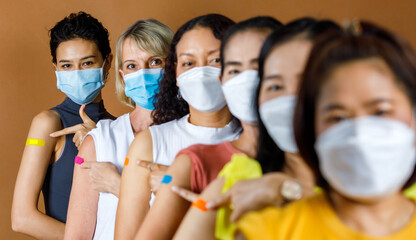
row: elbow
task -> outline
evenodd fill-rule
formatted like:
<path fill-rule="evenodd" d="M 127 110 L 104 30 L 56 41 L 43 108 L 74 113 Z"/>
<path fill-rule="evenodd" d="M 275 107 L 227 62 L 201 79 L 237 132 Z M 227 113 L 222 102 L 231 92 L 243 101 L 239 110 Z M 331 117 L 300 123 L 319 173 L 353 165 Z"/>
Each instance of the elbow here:
<path fill-rule="evenodd" d="M 20 212 L 14 211 L 12 211 L 11 222 L 11 226 L 13 231 L 16 232 L 23 232 L 23 231 L 25 224 L 25 219 L 26 219 L 24 215 Z"/>

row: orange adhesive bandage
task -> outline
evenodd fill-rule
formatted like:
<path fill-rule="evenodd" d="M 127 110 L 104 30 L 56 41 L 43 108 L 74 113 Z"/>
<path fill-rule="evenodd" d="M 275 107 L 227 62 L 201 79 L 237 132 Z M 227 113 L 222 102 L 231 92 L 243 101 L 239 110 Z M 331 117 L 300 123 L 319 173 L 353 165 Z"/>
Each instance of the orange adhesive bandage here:
<path fill-rule="evenodd" d="M 206 212 L 208 209 L 206 207 L 207 202 L 204 200 L 200 198 L 196 199 L 191 205 L 192 206 L 199 209 L 200 210 Z"/>
<path fill-rule="evenodd" d="M 125 159 L 124 166 L 127 166 L 129 163 L 129 158 L 126 157 Z"/>

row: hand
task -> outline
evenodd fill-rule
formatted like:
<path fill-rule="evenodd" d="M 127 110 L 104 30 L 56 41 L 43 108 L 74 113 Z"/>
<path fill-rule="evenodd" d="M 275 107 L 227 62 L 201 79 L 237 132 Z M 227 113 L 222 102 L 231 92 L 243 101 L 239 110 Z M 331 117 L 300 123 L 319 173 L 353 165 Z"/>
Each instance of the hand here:
<path fill-rule="evenodd" d="M 99 192 L 106 192 L 111 193 L 117 197 L 119 196 L 120 182 L 120 175 L 116 166 L 109 162 L 85 162 L 81 164 L 81 169 L 89 169 L 89 179 L 91 187 L 95 190 Z"/>
<path fill-rule="evenodd" d="M 85 104 L 84 104 L 80 107 L 79 112 L 79 114 L 84 123 L 76 125 L 51 133 L 50 136 L 53 137 L 57 137 L 65 135 L 74 133 L 73 141 L 78 149 L 80 145 L 81 145 L 84 138 L 87 134 L 90 131 L 95 128 L 96 128 L 96 123 L 90 119 L 84 110 L 85 108 Z"/>
<path fill-rule="evenodd" d="M 194 202 L 199 198 L 199 194 L 197 194 L 191 191 L 184 188 L 183 188 L 176 186 L 172 186 L 172 191 L 179 195 L 179 196 L 192 203 L 193 202 Z"/>
<path fill-rule="evenodd" d="M 234 222 L 238 220 L 242 215 L 250 211 L 260 210 L 267 206 L 279 206 L 283 203 L 283 199 L 280 193 L 280 188 L 283 181 L 287 179 L 292 179 L 292 178 L 282 173 L 270 173 L 272 174 L 267 174 L 260 178 L 247 180 L 238 181 L 229 191 L 217 199 L 207 203 L 207 209 L 215 209 L 219 207 L 231 204 L 233 211 L 231 217 L 231 221 Z"/>
<path fill-rule="evenodd" d="M 159 188 L 164 175 L 165 175 L 169 167 L 170 166 L 161 165 L 146 161 L 139 160 L 135 162 L 138 165 L 149 170 L 150 171 L 149 182 L 153 193 L 157 192 Z"/>

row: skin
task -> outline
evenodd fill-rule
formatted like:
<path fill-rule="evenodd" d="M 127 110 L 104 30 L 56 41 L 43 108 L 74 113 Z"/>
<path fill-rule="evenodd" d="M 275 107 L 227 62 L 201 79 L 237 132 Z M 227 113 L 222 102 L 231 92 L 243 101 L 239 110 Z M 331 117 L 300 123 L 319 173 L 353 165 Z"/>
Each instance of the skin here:
<path fill-rule="evenodd" d="M 175 160 L 166 173 L 173 177 L 171 184 L 161 184 L 157 197 L 138 233 L 135 239 L 144 239 L 151 236 L 152 239 L 172 239 L 174 234 L 190 205 L 187 201 L 171 191 L 170 186 L 175 185 L 190 190 L 190 181 L 192 166 L 192 162 L 189 154 L 181 154 Z M 229 41 L 224 53 L 224 72 L 222 76 L 222 83 L 225 83 L 245 70 L 258 70 L 258 54 L 263 43 L 269 31 L 255 31 L 251 30 L 235 34 Z M 243 132 L 237 140 L 231 142 L 233 147 L 251 157 L 255 157 L 257 148 L 257 140 L 258 130 L 256 126 L 241 121 Z M 162 219 L 164 228 L 160 229 Z"/>
<path fill-rule="evenodd" d="M 330 127 L 346 119 L 351 119 L 366 116 L 378 116 L 401 121 L 410 127 L 414 126 L 412 115 L 413 107 L 403 88 L 397 84 L 396 78 L 386 63 L 381 58 L 370 58 L 344 64 L 334 69 L 322 87 L 317 103 L 315 130 L 318 136 Z M 404 197 L 400 190 L 393 194 L 385 197 L 368 200 L 351 199 L 330 188 L 328 196 L 333 209 L 341 221 L 350 228 L 370 236 L 379 237 L 384 237 L 399 231 L 408 224 L 414 213 L 414 202 Z"/>
<path fill-rule="evenodd" d="M 117 213 L 115 235 L 115 239 L 130 239 L 134 238 L 144 219 L 149 209 L 150 193 L 151 186 L 149 185 L 150 172 L 148 168 L 143 168 L 135 162 L 139 160 L 144 161 L 153 162 L 153 154 L 152 137 L 148 129 L 137 135 L 129 149 L 127 156 L 130 160 L 130 163 L 124 167 L 121 181 L 120 198 Z M 178 61 L 176 64 L 176 76 L 194 67 L 207 66 L 220 67 L 219 56 L 220 40 L 216 39 L 211 30 L 207 28 L 202 28 L 198 27 L 187 32 L 183 35 L 176 47 Z M 190 107 L 190 116 L 188 120 L 190 123 L 199 126 L 221 128 L 227 125 L 231 121 L 232 117 L 227 107 L 213 113 L 204 113 Z M 153 235 L 144 237 L 142 239 L 153 239 Z M 165 231 L 159 227 L 156 231 Z"/>
<path fill-rule="evenodd" d="M 201 196 L 205 196 L 209 201 L 206 208 L 213 210 L 219 207 L 227 205 L 231 203 L 233 206 L 233 212 L 231 216 L 231 221 L 237 221 L 244 213 L 262 209 L 268 206 L 274 206 L 281 207 L 283 203 L 283 199 L 280 193 L 281 184 L 286 180 L 295 180 L 301 183 L 304 191 L 304 197 L 313 194 L 314 179 L 311 171 L 299 156 L 298 154 L 293 154 L 285 153 L 286 160 L 286 164 L 283 172 L 279 172 L 266 174 L 262 177 L 257 179 L 239 181 L 225 194 L 221 193 L 223 182 L 222 178 L 217 179 L 210 184 L 207 188 L 208 194 L 204 191 Z M 263 80 L 260 87 L 259 102 L 260 105 L 269 100 L 282 96 L 296 94 L 298 87 L 300 78 L 306 63 L 307 58 L 312 46 L 312 42 L 301 39 L 295 39 L 276 47 L 272 50 L 265 62 Z M 216 214 L 209 214 L 203 215 L 194 210 L 190 209 L 180 226 L 175 236 L 178 239 L 200 239 L 200 236 L 206 236 L 206 239 L 213 239 L 215 228 L 210 226 L 216 221 Z M 186 197 L 192 194 L 181 188 L 177 193 L 189 201 L 193 199 Z M 193 229 L 198 229 L 198 232 L 194 232 Z"/>
<path fill-rule="evenodd" d="M 15 186 L 12 208 L 12 230 L 19 232 L 41 239 L 63 239 L 65 224 L 50 217 L 38 210 L 38 200 L 48 166 L 54 162 L 58 161 L 63 149 L 65 142 L 65 137 L 53 138 L 48 135 L 51 133 L 63 129 L 59 115 L 55 111 L 49 110 L 45 110 L 34 117 L 27 138 L 33 138 L 45 140 L 45 147 L 29 145 L 25 147 Z M 103 59 L 96 44 L 90 41 L 77 38 L 60 43 L 56 51 L 57 63 L 54 65 L 58 71 L 67 71 L 102 67 L 103 63 Z M 104 67 L 104 72 L 109 71 L 112 56 L 108 56 L 108 59 Z M 100 93 L 93 102 L 98 102 L 102 99 Z"/>
<path fill-rule="evenodd" d="M 86 161 L 81 165 L 75 165 L 74 170 L 74 177 L 68 211 L 68 219 L 65 234 L 65 239 L 92 239 L 95 229 L 97 218 L 97 212 L 99 196 L 99 192 L 109 192 L 118 197 L 120 185 L 120 175 L 116 166 L 109 162 L 97 162 L 94 139 L 90 136 L 87 136 L 82 144 L 78 155 Z M 153 55 L 138 48 L 137 44 L 132 39 L 128 38 L 123 42 L 122 61 L 122 65 L 119 74 L 124 78 L 124 74 L 129 74 L 144 68 L 159 68 L 163 67 L 165 62 L 163 58 Z M 129 114 L 132 129 L 135 136 L 142 131 L 148 128 L 151 123 L 151 111 L 136 105 L 135 109 Z M 84 184 L 87 182 L 91 184 Z"/>

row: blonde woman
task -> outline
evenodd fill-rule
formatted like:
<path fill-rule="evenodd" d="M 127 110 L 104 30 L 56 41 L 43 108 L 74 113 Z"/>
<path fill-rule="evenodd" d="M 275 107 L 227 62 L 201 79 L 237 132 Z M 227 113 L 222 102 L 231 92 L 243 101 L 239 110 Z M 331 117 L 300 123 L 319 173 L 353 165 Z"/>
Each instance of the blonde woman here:
<path fill-rule="evenodd" d="M 135 109 L 131 112 L 125 114 L 113 121 L 102 121 L 97 124 L 97 128 L 88 133 L 79 150 L 74 171 L 74 177 L 68 212 L 68 219 L 65 234 L 65 239 L 113 239 L 115 219 L 118 201 L 118 195 L 120 184 L 120 173 L 123 167 L 128 148 L 136 135 L 150 126 L 152 122 L 151 113 L 154 107 L 154 96 L 158 91 L 160 79 L 163 75 L 163 69 L 173 34 L 172 30 L 165 25 L 153 19 L 140 20 L 128 28 L 118 39 L 116 53 L 116 79 L 117 95 L 121 102 Z"/>

